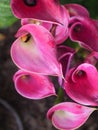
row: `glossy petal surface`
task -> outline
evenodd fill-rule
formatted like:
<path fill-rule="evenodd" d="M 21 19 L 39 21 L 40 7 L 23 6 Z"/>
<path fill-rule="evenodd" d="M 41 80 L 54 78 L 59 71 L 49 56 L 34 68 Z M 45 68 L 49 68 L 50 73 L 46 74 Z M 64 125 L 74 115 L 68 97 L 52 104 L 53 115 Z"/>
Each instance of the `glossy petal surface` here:
<path fill-rule="evenodd" d="M 44 76 L 36 74 L 31 74 L 27 72 L 20 70 L 16 72 L 14 76 L 14 81 L 15 87 L 18 93 L 24 97 L 31 99 L 41 99 L 52 95 L 56 95 L 55 92 L 55 91 L 54 87 L 52 83 L 47 76 Z"/>
<path fill-rule="evenodd" d="M 56 52 L 55 43 L 54 39 L 48 30 L 47 30 L 43 27 L 39 25 L 32 24 L 29 24 L 25 25 L 21 28 L 20 29 L 17 34 L 18 39 L 14 42 L 11 48 L 11 55 L 14 62 L 20 69 L 23 69 L 30 72 L 35 73 L 40 73 L 46 75 L 57 75 L 61 76 L 62 71 L 60 65 L 57 60 L 56 56 Z"/>
<path fill-rule="evenodd" d="M 84 105 L 98 106 L 98 72 L 94 66 L 90 64 L 86 63 L 80 65 L 76 68 L 74 68 L 70 70 L 67 74 L 66 78 L 67 82 L 65 84 L 65 90 L 70 97 L 77 102 Z"/>
<path fill-rule="evenodd" d="M 48 119 L 50 119 L 55 127 L 58 129 L 65 130 L 71 130 L 76 129 L 82 125 L 82 124 L 86 122 L 86 121 L 90 115 L 95 109 L 94 108 L 90 108 L 83 106 L 82 106 L 78 104 L 69 102 L 64 102 L 66 103 L 61 103 L 56 105 L 49 109 L 48 113 L 47 114 Z"/>

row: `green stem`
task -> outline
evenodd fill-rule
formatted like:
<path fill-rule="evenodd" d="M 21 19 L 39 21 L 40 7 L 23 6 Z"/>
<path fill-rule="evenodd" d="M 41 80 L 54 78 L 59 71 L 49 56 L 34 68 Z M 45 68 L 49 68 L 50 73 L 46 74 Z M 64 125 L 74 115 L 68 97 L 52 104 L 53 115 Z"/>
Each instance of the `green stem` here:
<path fill-rule="evenodd" d="M 59 86 L 57 97 L 54 103 L 55 104 L 57 104 L 64 101 L 64 92 L 62 88 L 60 87 Z"/>

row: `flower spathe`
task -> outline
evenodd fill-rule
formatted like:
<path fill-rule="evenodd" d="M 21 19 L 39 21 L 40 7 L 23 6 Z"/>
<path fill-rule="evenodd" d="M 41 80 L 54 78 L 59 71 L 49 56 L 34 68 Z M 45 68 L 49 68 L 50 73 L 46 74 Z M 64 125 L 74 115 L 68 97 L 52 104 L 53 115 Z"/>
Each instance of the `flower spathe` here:
<path fill-rule="evenodd" d="M 66 24 L 64 26 L 58 25 L 44 21 L 35 20 L 30 18 L 25 18 L 21 20 L 21 22 L 22 26 L 26 24 L 35 24 L 40 25 L 44 27 L 48 30 L 50 31 L 50 32 L 53 36 L 55 40 L 56 45 L 60 44 L 65 41 L 68 37 L 68 22 L 66 22 Z"/>
<path fill-rule="evenodd" d="M 22 20 L 22 24 L 28 24 L 26 23 L 33 21 L 31 20 L 36 21 L 38 21 L 37 24 L 41 24 L 43 26 L 47 28 L 46 26 L 48 26 L 49 31 L 52 32 L 54 37 L 56 41 L 56 44 L 60 44 L 65 41 L 68 37 L 68 30 L 69 16 L 68 12 L 64 6 L 62 5 L 60 5 L 59 0 L 48 0 L 50 1 L 42 0 L 35 0 L 35 5 L 32 5 L 33 2 L 34 4 L 34 0 L 31 1 L 31 6 L 25 3 L 30 3 L 30 1 L 26 0 L 20 0 L 22 1 L 16 0 L 12 0 L 11 3 L 12 11 L 16 17 L 21 18 Z M 24 2 L 25 1 L 27 2 Z M 18 8 L 15 8 L 16 7 Z"/>
<path fill-rule="evenodd" d="M 29 24 L 22 26 L 19 30 L 17 34 L 18 39 L 14 42 L 11 48 L 11 55 L 14 62 L 20 69 L 23 69 L 32 73 L 38 73 L 46 75 L 52 75 L 61 76 L 62 78 L 61 66 L 58 62 L 56 56 L 56 52 L 55 43 L 54 39 L 47 29 L 39 25 L 33 24 Z"/>
<path fill-rule="evenodd" d="M 77 42 L 83 47 L 91 51 L 98 51 L 98 43 L 97 45 L 98 41 L 98 20 L 93 20 L 95 19 L 90 18 L 90 15 L 87 9 L 82 6 L 78 4 L 66 4 L 64 5 L 65 7 L 68 11 L 70 16 L 69 25 L 70 29 L 69 27 L 69 36 L 71 40 Z"/>
<path fill-rule="evenodd" d="M 65 84 L 65 90 L 66 92 L 70 97 L 71 98 L 77 102 L 84 105 L 98 106 L 98 72 L 96 68 L 92 65 L 87 63 L 84 63 L 80 65 L 76 68 L 71 69 L 67 74 L 66 76 L 66 80 L 67 82 Z"/>
<path fill-rule="evenodd" d="M 67 10 L 68 10 L 70 17 L 76 17 L 80 16 L 85 17 L 89 17 L 90 16 L 88 11 L 84 6 L 74 3 L 69 3 L 71 4 L 66 4 L 64 5 Z"/>
<path fill-rule="evenodd" d="M 76 17 L 70 20 L 72 20 L 72 25 L 70 27 L 69 32 L 69 36 L 71 40 L 77 42 L 83 47 L 91 51 L 98 51 L 98 28 L 97 24 L 98 22 L 88 17 L 82 17 L 78 16 L 76 19 Z"/>
<path fill-rule="evenodd" d="M 28 4 L 28 0 L 12 0 L 11 3 L 11 7 L 12 11 L 16 17 L 21 18 L 30 18 L 37 19 L 42 21 L 46 21 L 58 24 L 64 24 L 64 16 L 67 21 L 67 17 L 68 13 L 64 7 L 65 6 L 60 5 L 59 0 L 48 0 L 50 1 L 44 0 L 35 0 L 35 4 L 32 5 L 32 3 L 28 5 L 27 2 Z M 34 0 L 31 1 L 34 2 Z"/>
<path fill-rule="evenodd" d="M 98 106 L 98 72 L 94 65 L 98 66 L 97 65 L 98 53 L 97 55 L 98 49 L 98 20 L 91 19 L 88 10 L 84 7 L 78 4 L 71 4 L 61 5 L 59 0 L 11 0 L 11 8 L 13 13 L 17 18 L 21 19 L 21 23 L 22 27 L 19 30 L 16 35 L 17 39 L 13 44 L 11 48 L 11 56 L 13 61 L 20 70 L 15 73 L 14 77 L 14 81 L 15 87 L 18 93 L 23 96 L 30 99 L 41 99 L 52 95 L 56 95 L 54 86 L 48 76 L 57 76 L 58 78 L 59 84 L 61 87 L 58 93 L 57 102 L 65 95 L 61 95 L 61 89 L 67 92 L 70 98 L 78 103 L 66 102 L 60 103 L 51 108 L 50 109 L 47 114 L 48 119 L 50 119 L 56 128 L 62 130 L 71 130 L 79 128 L 82 124 L 86 122 L 91 113 L 95 110 L 94 106 Z M 85 52 L 83 48 L 83 56 L 79 52 L 80 56 L 74 53 L 81 51 L 79 46 L 69 47 L 74 45 L 66 45 L 66 41 L 68 37 L 68 41 L 78 42 L 81 47 L 85 48 Z M 81 61 L 76 58 L 82 57 Z M 83 106 L 88 104 L 90 107 Z M 79 64 L 82 62 L 84 64 Z"/>
<path fill-rule="evenodd" d="M 82 125 L 83 125 L 90 115 L 95 109 L 93 108 L 91 108 L 79 105 L 80 104 L 69 102 L 62 102 L 64 103 L 60 103 L 52 107 L 48 110 L 47 115 L 48 119 L 52 121 L 53 125 L 58 129 L 65 130 L 72 130 L 76 129 Z"/>
<path fill-rule="evenodd" d="M 38 74 L 32 74 L 22 70 L 20 70 L 16 72 L 13 79 L 14 81 L 15 87 L 18 93 L 24 97 L 31 99 L 40 99 L 45 98 L 49 96 L 56 95 L 55 91 L 54 86 L 50 80 L 47 76 L 43 76 Z"/>

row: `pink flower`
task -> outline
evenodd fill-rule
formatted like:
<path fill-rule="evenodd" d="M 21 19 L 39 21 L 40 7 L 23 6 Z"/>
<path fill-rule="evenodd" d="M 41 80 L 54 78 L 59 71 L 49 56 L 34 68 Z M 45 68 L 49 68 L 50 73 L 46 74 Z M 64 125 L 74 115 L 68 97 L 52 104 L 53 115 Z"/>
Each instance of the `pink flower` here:
<path fill-rule="evenodd" d="M 21 20 L 22 27 L 19 30 L 16 35 L 17 39 L 13 44 L 11 48 L 11 56 L 13 61 L 20 70 L 16 72 L 13 79 L 15 86 L 17 92 L 24 97 L 31 99 L 42 99 L 49 96 L 56 95 L 55 89 L 53 84 L 47 75 L 54 76 L 58 76 L 58 80 L 60 85 L 70 98 L 77 102 L 77 103 L 68 102 L 60 103 L 50 108 L 47 114 L 48 119 L 52 121 L 53 125 L 58 129 L 65 130 L 71 130 L 79 128 L 83 124 L 84 124 L 92 112 L 96 110 L 96 108 L 92 108 L 84 106 L 83 105 L 98 106 L 98 72 L 94 65 L 96 64 L 95 58 L 98 59 L 98 53 L 97 55 L 98 47 L 98 21 L 91 19 L 88 10 L 82 6 L 78 4 L 72 4 L 60 5 L 60 0 L 11 0 L 11 8 L 14 15 Z M 73 65 L 72 59 L 75 52 L 75 50 L 63 44 L 63 42 L 69 37 L 73 41 L 79 43 L 79 45 L 91 51 L 93 51 L 85 60 L 86 63 L 84 63 L 75 68 L 70 69 Z M 81 105 L 77 104 L 78 103 L 83 104 Z M 59 97 L 62 96 L 58 94 Z M 92 65 L 88 63 L 92 63 Z"/>
<path fill-rule="evenodd" d="M 18 93 L 24 97 L 31 99 L 41 99 L 52 95 L 56 95 L 55 92 L 54 86 L 50 80 L 47 76 L 43 76 L 39 74 L 33 74 L 32 72 L 32 74 L 22 70 L 20 70 L 16 72 L 13 79 L 14 81 L 15 87 Z"/>
<path fill-rule="evenodd" d="M 64 5 L 65 7 L 68 11 L 71 18 L 73 17 L 80 16 L 85 17 L 89 17 L 90 16 L 88 11 L 84 6 L 74 3 L 76 4 L 71 3 L 70 4 L 66 4 Z"/>
<path fill-rule="evenodd" d="M 33 21 L 37 24 L 39 24 L 45 27 L 51 32 L 55 39 L 57 45 L 58 44 L 59 44 L 65 41 L 68 37 L 68 32 L 69 16 L 68 11 L 66 9 L 63 5 L 60 5 L 59 0 L 48 0 L 50 1 L 42 0 L 30 0 L 32 1 L 26 0 L 20 0 L 22 1 L 16 0 L 12 0 L 11 3 L 12 12 L 13 12 L 15 16 L 22 19 L 22 24 L 32 23 L 30 22 Z M 17 5 L 17 9 L 16 7 Z"/>
<path fill-rule="evenodd" d="M 33 0 L 29 1 L 31 0 L 11 0 L 11 8 L 14 15 L 19 18 L 30 18 L 37 19 L 43 21 L 47 21 L 53 23 L 60 24 L 64 24 L 65 18 L 67 21 L 67 16 L 68 14 L 65 8 L 63 8 L 65 7 L 60 5 L 59 0 Z"/>
<path fill-rule="evenodd" d="M 77 102 L 84 105 L 98 106 L 98 72 L 94 66 L 90 64 L 86 63 L 84 63 L 80 65 L 76 68 L 73 68 L 67 73 L 66 78 L 65 89 L 66 92 L 70 97 L 71 98 Z"/>
<path fill-rule="evenodd" d="M 40 25 L 44 27 L 48 30 L 50 30 L 52 26 L 52 23 L 47 22 L 45 21 L 41 21 L 30 18 L 25 18 L 21 19 L 21 24 L 22 26 L 28 24 L 33 24 Z"/>
<path fill-rule="evenodd" d="M 23 25 L 28 24 L 35 24 L 40 25 L 44 27 L 48 30 L 50 31 L 50 32 L 53 36 L 55 40 L 56 45 L 60 44 L 65 41 L 68 37 L 68 20 L 64 26 L 60 25 L 58 25 L 44 21 L 35 20 L 30 18 L 25 18 L 21 20 L 21 24 Z"/>
<path fill-rule="evenodd" d="M 90 15 L 87 9 L 84 7 L 78 4 L 66 4 L 64 5 L 65 7 L 68 11 L 70 16 L 69 25 L 69 37 L 72 41 L 77 42 L 81 45 L 79 46 L 81 46 L 91 51 L 98 51 L 98 43 L 97 45 L 98 41 L 98 20 L 91 19 L 90 16 Z"/>
<path fill-rule="evenodd" d="M 97 24 L 98 22 L 94 20 L 87 17 L 77 17 L 77 20 L 76 18 L 74 19 L 78 21 L 73 22 L 71 26 L 70 25 L 69 36 L 72 41 L 78 42 L 82 47 L 83 47 L 90 50 L 91 51 L 98 51 L 98 43 L 97 45 L 98 41 L 98 28 Z"/>
<path fill-rule="evenodd" d="M 91 108 L 83 106 L 80 105 L 75 103 L 69 102 L 63 102 L 65 103 L 60 103 L 56 105 L 49 109 L 48 113 L 47 114 L 48 119 L 52 121 L 53 125 L 58 129 L 65 130 L 71 130 L 76 129 L 85 123 L 88 118 L 93 111 L 97 109 L 93 108 Z"/>
<path fill-rule="evenodd" d="M 56 51 L 55 43 L 54 39 L 48 30 L 43 27 L 39 25 L 33 24 L 29 24 L 22 26 L 19 30 L 17 34 L 18 39 L 14 42 L 11 48 L 11 56 L 13 60 L 13 61 L 19 68 L 29 72 L 32 73 L 38 73 L 46 75 L 54 75 L 63 77 L 62 76 L 62 69 L 60 64 L 57 60 Z"/>

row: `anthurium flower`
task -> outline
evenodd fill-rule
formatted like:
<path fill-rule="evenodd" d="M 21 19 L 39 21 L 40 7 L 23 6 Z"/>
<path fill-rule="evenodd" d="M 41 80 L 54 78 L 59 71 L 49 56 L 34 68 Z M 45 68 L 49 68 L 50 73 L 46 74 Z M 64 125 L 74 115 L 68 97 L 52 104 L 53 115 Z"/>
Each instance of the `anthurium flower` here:
<path fill-rule="evenodd" d="M 11 56 L 14 63 L 21 69 L 23 69 L 32 73 L 38 73 L 46 75 L 54 75 L 63 77 L 62 76 L 62 72 L 61 66 L 58 62 L 57 60 L 56 53 L 55 43 L 54 39 L 49 31 L 43 27 L 39 25 L 33 24 L 29 24 L 22 26 L 19 30 L 17 34 L 18 39 L 14 42 L 11 48 Z"/>
<path fill-rule="evenodd" d="M 94 20 L 89 18 L 90 17 L 79 17 L 78 15 L 77 20 L 76 18 L 73 20 L 72 21 L 76 20 L 75 21 L 76 22 L 72 22 L 72 23 L 69 30 L 69 36 L 73 42 L 74 41 L 77 42 L 83 47 L 90 50 L 91 51 L 98 51 L 98 26 L 97 24 L 98 22 Z"/>
<path fill-rule="evenodd" d="M 72 3 L 68 4 L 66 4 L 64 5 L 67 10 L 68 10 L 70 17 L 78 16 L 89 17 L 89 13 L 87 9 L 83 6 L 78 4 Z"/>
<path fill-rule="evenodd" d="M 22 70 L 20 70 L 16 72 L 13 79 L 14 79 L 14 81 L 15 87 L 18 93 L 24 97 L 31 99 L 41 99 L 52 95 L 56 95 L 55 92 L 54 86 L 53 85 L 49 78 L 47 76 L 43 76 L 38 74 L 32 74 Z"/>
<path fill-rule="evenodd" d="M 67 74 L 66 77 L 65 88 L 66 92 L 70 97 L 71 98 L 77 102 L 84 105 L 98 106 L 98 72 L 96 68 L 92 65 L 87 63 L 84 63 L 80 65 L 76 68 L 72 68 Z"/>
<path fill-rule="evenodd" d="M 63 130 L 73 130 L 78 128 L 85 123 L 88 118 L 90 115 L 95 109 L 96 108 L 91 108 L 79 105 L 80 104 L 69 102 L 63 102 L 65 103 L 60 103 L 56 105 L 49 109 L 49 110 L 47 114 L 48 119 L 50 119 L 55 127 L 58 129 Z"/>
<path fill-rule="evenodd" d="M 66 17 L 68 13 L 64 7 L 65 6 L 61 6 L 59 2 L 59 0 L 11 0 L 11 5 L 12 11 L 17 18 L 30 18 L 42 20 L 52 22 L 58 24 L 62 24 L 64 23 L 64 19 L 68 20 L 67 19 L 67 17 Z"/>

